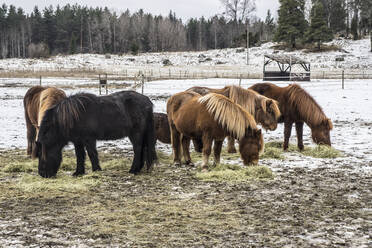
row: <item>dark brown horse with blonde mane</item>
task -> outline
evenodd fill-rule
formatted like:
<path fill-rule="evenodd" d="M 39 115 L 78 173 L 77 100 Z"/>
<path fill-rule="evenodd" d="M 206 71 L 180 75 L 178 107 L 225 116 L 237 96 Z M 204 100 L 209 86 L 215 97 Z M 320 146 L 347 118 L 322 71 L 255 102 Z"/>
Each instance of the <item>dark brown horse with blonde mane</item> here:
<path fill-rule="evenodd" d="M 66 98 L 66 94 L 61 90 L 54 87 L 48 87 L 34 86 L 27 91 L 24 97 L 24 106 L 25 116 L 27 131 L 27 154 L 34 158 L 36 157 L 35 150 L 35 140 L 36 140 L 41 122 L 46 110 Z"/>
<path fill-rule="evenodd" d="M 155 134 L 156 140 L 158 140 L 162 142 L 162 143 L 171 144 L 171 140 L 170 131 L 167 114 L 154 112 L 153 114 L 154 118 Z"/>
<path fill-rule="evenodd" d="M 318 144 L 323 144 L 331 146 L 330 132 L 333 128 L 332 122 L 324 113 L 321 107 L 317 103 L 303 88 L 296 84 L 292 84 L 285 87 L 280 87 L 270 83 L 257 83 L 249 88 L 261 94 L 274 99 L 278 101 L 284 124 L 284 142 L 283 147 L 285 151 L 288 147 L 289 140 L 293 123 L 295 123 L 297 135 L 298 147 L 300 150 L 304 150 L 303 139 L 303 126 L 304 122 L 311 128 L 313 141 Z"/>
<path fill-rule="evenodd" d="M 202 169 L 208 168 L 208 161 L 212 147 L 212 143 L 214 140 L 214 161 L 217 165 L 220 161 L 220 156 L 223 140 L 228 135 L 235 137 L 239 140 L 239 149 L 244 165 L 258 164 L 259 153 L 263 151 L 263 139 L 260 128 L 258 130 L 253 116 L 243 109 L 240 105 L 236 104 L 226 97 L 220 94 L 212 93 L 202 96 L 193 92 L 182 92 L 172 96 L 167 103 L 167 107 L 168 119 L 170 124 L 172 144 L 174 155 L 174 164 L 178 166 L 181 162 L 181 144 L 186 164 L 192 164 L 189 150 L 190 138 L 202 139 L 203 145 L 203 160 Z"/>
<path fill-rule="evenodd" d="M 277 101 L 256 93 L 256 92 L 252 90 L 248 90 L 238 86 L 232 85 L 223 87 L 222 89 L 215 89 L 204 87 L 200 87 L 196 86 L 189 89 L 187 91 L 195 92 L 201 95 L 205 95 L 212 92 L 220 94 L 225 96 L 229 98 L 233 102 L 241 106 L 249 113 L 254 117 L 256 123 L 261 124 L 264 129 L 271 130 L 275 130 L 277 127 L 277 121 L 280 116 L 280 112 Z M 234 144 L 234 139 L 228 136 L 228 152 L 232 153 L 236 152 Z"/>

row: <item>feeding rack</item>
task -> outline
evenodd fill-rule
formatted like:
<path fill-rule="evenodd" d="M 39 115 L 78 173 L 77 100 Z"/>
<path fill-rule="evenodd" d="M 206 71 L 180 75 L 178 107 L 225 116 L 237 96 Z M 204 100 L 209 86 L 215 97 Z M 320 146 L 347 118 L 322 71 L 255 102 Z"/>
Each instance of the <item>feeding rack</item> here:
<path fill-rule="evenodd" d="M 302 59 L 292 55 L 280 55 L 264 54 L 263 81 L 310 81 L 310 63 Z M 267 71 L 266 66 L 273 62 L 276 62 L 280 70 L 281 71 Z M 292 67 L 297 64 L 301 65 L 305 72 L 293 72 Z"/>

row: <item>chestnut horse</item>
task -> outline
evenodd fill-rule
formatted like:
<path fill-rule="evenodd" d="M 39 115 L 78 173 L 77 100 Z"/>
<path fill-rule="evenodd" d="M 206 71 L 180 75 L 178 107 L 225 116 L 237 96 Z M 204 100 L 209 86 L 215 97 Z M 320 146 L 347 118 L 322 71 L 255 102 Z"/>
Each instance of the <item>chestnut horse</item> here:
<path fill-rule="evenodd" d="M 171 144 L 171 140 L 170 131 L 167 114 L 154 112 L 153 114 L 154 118 L 155 134 L 156 140 L 158 140 L 162 142 L 162 143 Z"/>
<path fill-rule="evenodd" d="M 220 94 L 225 96 L 232 100 L 233 102 L 242 106 L 249 113 L 254 116 L 256 123 L 261 124 L 264 129 L 274 131 L 277 127 L 277 121 L 280 116 L 280 112 L 277 101 L 256 93 L 256 92 L 252 90 L 248 90 L 238 86 L 233 85 L 227 86 L 221 89 L 215 89 L 204 87 L 200 87 L 196 86 L 189 89 L 187 91 L 195 92 L 201 95 L 205 95 L 211 92 Z M 228 153 L 235 153 L 236 151 L 234 144 L 234 140 L 232 137 L 228 137 Z M 197 149 L 199 145 L 194 142 L 194 145 Z"/>
<path fill-rule="evenodd" d="M 36 140 L 41 122 L 46 110 L 66 98 L 66 94 L 61 90 L 54 87 L 48 87 L 34 86 L 29 89 L 26 93 L 23 100 L 24 106 L 25 116 L 27 131 L 27 154 L 34 158 L 36 157 L 35 148 L 35 140 Z"/>
<path fill-rule="evenodd" d="M 313 141 L 317 144 L 323 144 L 331 146 L 330 132 L 333 128 L 332 122 L 324 113 L 321 107 L 317 103 L 303 88 L 296 84 L 292 84 L 285 87 L 280 87 L 270 83 L 257 83 L 249 88 L 258 92 L 258 93 L 277 100 L 279 103 L 280 110 L 282 114 L 282 121 L 284 121 L 284 141 L 283 146 L 284 150 L 287 150 L 292 127 L 293 123 L 295 123 L 297 135 L 298 147 L 300 150 L 304 150 L 303 139 L 303 126 L 304 122 L 311 128 Z"/>
<path fill-rule="evenodd" d="M 190 138 L 202 139 L 203 145 L 203 161 L 202 168 L 207 169 L 213 141 L 214 141 L 214 161 L 217 165 L 220 161 L 220 156 L 223 140 L 228 135 L 235 137 L 239 140 L 239 149 L 244 165 L 253 164 L 257 164 L 259 155 L 263 150 L 263 138 L 260 129 L 257 129 L 255 120 L 252 115 L 223 95 L 212 93 L 202 96 L 193 92 L 182 92 L 172 96 L 167 103 L 167 108 L 168 118 L 170 125 L 171 135 L 174 157 L 174 164 L 178 166 L 181 162 L 180 152 L 182 143 L 183 154 L 186 164 L 192 164 L 189 150 Z"/>

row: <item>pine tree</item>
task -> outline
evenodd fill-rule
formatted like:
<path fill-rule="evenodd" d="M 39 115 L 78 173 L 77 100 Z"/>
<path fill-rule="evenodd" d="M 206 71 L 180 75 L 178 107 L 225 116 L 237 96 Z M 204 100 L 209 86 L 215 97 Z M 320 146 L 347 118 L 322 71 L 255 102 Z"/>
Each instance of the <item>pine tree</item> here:
<path fill-rule="evenodd" d="M 330 30 L 327 26 L 327 24 L 325 18 L 325 14 L 323 6 L 323 4 L 318 0 L 313 4 L 311 11 L 311 17 L 310 26 L 305 35 L 307 43 L 308 42 L 316 42 L 318 50 L 320 50 L 321 43 L 328 40 L 332 39 L 331 31 Z"/>
<path fill-rule="evenodd" d="M 347 14 L 346 9 L 346 5 L 344 0 L 332 0 L 331 3 L 330 13 L 329 22 L 330 20 L 329 26 L 333 33 L 337 33 L 339 32 L 346 31 L 346 20 Z"/>
<path fill-rule="evenodd" d="M 293 48 L 297 47 L 296 46 L 296 42 L 302 39 L 307 26 L 307 23 L 304 16 L 305 0 L 279 0 L 281 5 L 278 11 L 279 17 L 278 23 L 278 27 L 275 35 L 274 40 L 279 42 L 284 40 L 288 44 Z"/>

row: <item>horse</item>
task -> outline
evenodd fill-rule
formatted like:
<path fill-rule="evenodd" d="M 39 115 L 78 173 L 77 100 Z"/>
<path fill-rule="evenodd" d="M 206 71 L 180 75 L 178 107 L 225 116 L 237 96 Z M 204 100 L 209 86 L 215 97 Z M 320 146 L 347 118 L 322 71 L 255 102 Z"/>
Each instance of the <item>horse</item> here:
<path fill-rule="evenodd" d="M 153 114 L 154 118 L 154 123 L 156 140 L 158 140 L 166 144 L 171 144 L 171 138 L 170 131 L 167 114 L 154 112 Z"/>
<path fill-rule="evenodd" d="M 277 127 L 277 121 L 281 114 L 278 106 L 278 102 L 274 100 L 256 93 L 256 92 L 252 90 L 248 90 L 238 86 L 232 85 L 223 87 L 222 89 L 214 89 L 205 87 L 201 87 L 197 86 L 190 88 L 185 91 L 190 91 L 195 92 L 201 95 L 205 95 L 211 92 L 220 94 L 225 96 L 232 100 L 233 102 L 242 106 L 249 113 L 254 116 L 255 121 L 259 124 L 261 124 L 264 129 L 274 131 Z M 228 139 L 228 153 L 235 153 L 236 151 L 234 144 L 235 143 L 233 138 L 229 136 Z M 194 141 L 194 146 L 198 149 L 200 142 L 199 140 L 196 145 Z"/>
<path fill-rule="evenodd" d="M 324 113 L 322 109 L 309 93 L 306 92 L 302 87 L 297 84 L 292 84 L 285 87 L 280 87 L 270 83 L 257 83 L 249 88 L 258 92 L 258 93 L 274 99 L 278 101 L 282 116 L 280 121 L 284 123 L 284 138 L 283 149 L 287 151 L 293 123 L 295 123 L 297 135 L 298 146 L 299 150 L 304 150 L 303 139 L 303 129 L 304 121 L 311 129 L 313 141 L 317 144 L 323 144 L 331 147 L 330 132 L 333 128 L 332 122 Z"/>
<path fill-rule="evenodd" d="M 174 95 L 168 100 L 167 105 L 168 120 L 170 124 L 171 136 L 175 165 L 180 165 L 181 161 L 180 154 L 181 142 L 184 157 L 186 164 L 193 165 L 191 161 L 189 150 L 190 138 L 202 139 L 203 145 L 203 159 L 202 168 L 207 169 L 213 141 L 214 141 L 214 161 L 217 165 L 220 161 L 220 156 L 223 140 L 228 135 L 235 137 L 239 140 L 239 149 L 244 165 L 254 164 L 258 164 L 259 155 L 263 150 L 263 139 L 261 130 L 257 128 L 256 123 L 252 115 L 223 95 L 212 93 L 202 96 L 193 92 L 182 92 Z"/>
<path fill-rule="evenodd" d="M 35 144 L 36 138 L 38 134 L 41 121 L 45 113 L 45 111 L 65 98 L 66 98 L 66 94 L 60 89 L 53 87 L 48 87 L 34 86 L 29 89 L 26 93 L 23 100 L 24 109 L 27 132 L 27 155 L 30 155 L 32 159 L 36 158 Z"/>
<path fill-rule="evenodd" d="M 43 177 L 54 177 L 59 169 L 62 158 L 62 149 L 70 140 L 75 146 L 75 152 L 77 159 L 77 166 L 73 176 L 81 175 L 85 173 L 85 149 L 87 150 L 92 166 L 93 171 L 101 170 L 96 145 L 96 140 L 110 140 L 128 137 L 133 145 L 134 155 L 133 161 L 129 173 L 138 174 L 143 167 L 146 160 L 148 171 L 156 159 L 155 144 L 155 136 L 153 116 L 153 105 L 149 98 L 134 91 L 123 91 L 104 96 L 98 96 L 86 93 L 79 93 L 66 98 L 51 108 L 46 111 L 42 120 L 37 141 L 37 152 L 39 160 L 38 169 L 39 175 Z"/>

